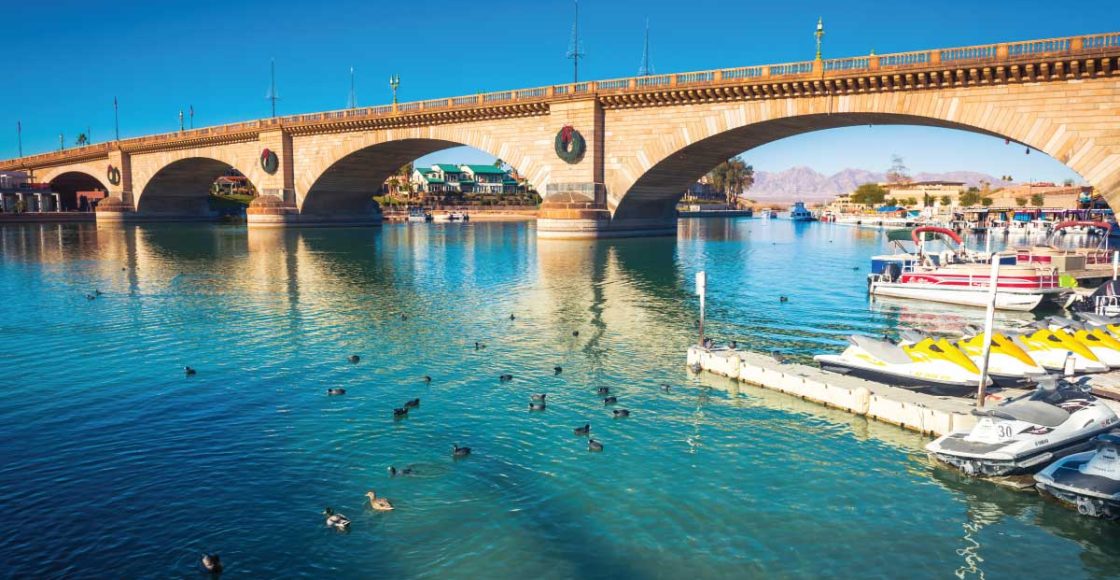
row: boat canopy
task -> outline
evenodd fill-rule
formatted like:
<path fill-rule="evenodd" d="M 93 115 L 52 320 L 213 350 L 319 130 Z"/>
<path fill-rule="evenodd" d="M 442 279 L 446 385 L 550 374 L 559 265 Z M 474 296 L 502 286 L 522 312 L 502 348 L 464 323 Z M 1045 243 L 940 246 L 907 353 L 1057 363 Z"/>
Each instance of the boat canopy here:
<path fill-rule="evenodd" d="M 1072 220 L 1068 221 L 1062 221 L 1054 226 L 1054 232 L 1069 227 L 1083 226 L 1100 228 L 1108 232 L 1112 230 L 1112 224 L 1104 221 Z"/>
<path fill-rule="evenodd" d="M 904 208 L 894 205 L 889 206 L 885 206 L 881 207 L 876 210 L 877 212 L 882 213 L 896 212 L 904 210 Z"/>
<path fill-rule="evenodd" d="M 927 232 L 941 234 L 947 236 L 959 245 L 963 244 L 963 240 L 953 231 L 946 228 L 934 226 L 921 226 L 911 230 L 911 238 L 915 244 L 920 244 L 922 241 L 922 234 Z"/>

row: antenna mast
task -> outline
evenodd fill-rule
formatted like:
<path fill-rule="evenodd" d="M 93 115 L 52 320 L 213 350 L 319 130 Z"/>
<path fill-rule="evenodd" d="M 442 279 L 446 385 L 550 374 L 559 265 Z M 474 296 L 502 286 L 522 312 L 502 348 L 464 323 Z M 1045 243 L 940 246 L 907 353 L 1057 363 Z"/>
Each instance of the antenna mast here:
<path fill-rule="evenodd" d="M 652 74 L 652 69 L 650 65 L 649 52 L 649 21 L 647 17 L 646 23 L 643 52 L 641 64 L 638 72 L 638 76 L 648 76 Z"/>
<path fill-rule="evenodd" d="M 272 117 L 276 117 L 276 102 L 279 98 L 276 92 L 275 75 L 275 60 L 271 59 L 271 82 L 269 91 L 266 99 L 271 101 L 271 109 Z"/>
<path fill-rule="evenodd" d="M 575 0 L 575 19 L 573 24 L 572 41 L 567 57 L 573 60 L 573 83 L 578 83 L 579 60 L 585 55 L 580 50 L 578 21 L 579 22 L 578 0 Z"/>
<path fill-rule="evenodd" d="M 350 90 L 348 102 L 348 108 L 352 109 L 356 108 L 356 96 L 354 82 L 354 68 L 352 65 L 350 68 Z"/>

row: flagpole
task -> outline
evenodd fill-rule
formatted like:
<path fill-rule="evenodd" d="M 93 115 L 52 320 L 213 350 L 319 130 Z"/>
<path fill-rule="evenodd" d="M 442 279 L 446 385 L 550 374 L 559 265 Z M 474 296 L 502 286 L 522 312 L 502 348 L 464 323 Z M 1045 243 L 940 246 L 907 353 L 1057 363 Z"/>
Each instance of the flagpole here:
<path fill-rule="evenodd" d="M 193 122 L 194 112 L 193 105 L 190 105 L 190 110 L 189 108 L 190 114 L 190 127 L 193 131 Z"/>
<path fill-rule="evenodd" d="M 115 127 L 115 133 L 116 141 L 120 141 L 119 132 L 119 109 L 117 97 L 114 97 L 114 105 Z"/>
<path fill-rule="evenodd" d="M 19 157 L 23 158 L 22 143 L 22 130 L 21 121 L 17 121 L 17 137 L 19 152 Z"/>

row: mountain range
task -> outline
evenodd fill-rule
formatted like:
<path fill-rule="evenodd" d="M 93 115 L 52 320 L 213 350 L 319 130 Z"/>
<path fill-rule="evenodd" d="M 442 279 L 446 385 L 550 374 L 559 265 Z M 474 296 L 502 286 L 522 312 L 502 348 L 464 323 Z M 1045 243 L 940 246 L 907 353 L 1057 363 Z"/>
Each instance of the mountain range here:
<path fill-rule="evenodd" d="M 852 168 L 848 168 L 831 175 L 824 175 L 806 166 L 797 166 L 778 172 L 757 171 L 754 184 L 744 195 L 749 198 L 761 201 L 786 202 L 798 200 L 809 202 L 828 201 L 840 194 L 851 192 L 860 185 L 867 183 L 880 183 L 888 181 L 885 173 Z M 972 171 L 952 171 L 940 173 L 918 173 L 910 177 L 914 181 L 946 181 L 963 182 L 970 186 L 980 187 L 982 180 L 990 183 L 992 188 L 1004 187 L 1011 184 L 988 174 Z"/>

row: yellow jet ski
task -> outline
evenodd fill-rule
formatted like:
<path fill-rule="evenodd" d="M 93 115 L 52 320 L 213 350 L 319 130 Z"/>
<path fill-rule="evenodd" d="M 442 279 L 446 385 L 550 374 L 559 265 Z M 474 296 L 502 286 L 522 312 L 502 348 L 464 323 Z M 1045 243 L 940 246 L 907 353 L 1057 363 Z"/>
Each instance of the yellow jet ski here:
<path fill-rule="evenodd" d="M 964 396 L 974 393 L 980 382 L 980 371 L 967 356 L 945 339 L 924 338 L 914 344 L 895 344 L 889 341 L 860 335 L 853 335 L 848 338 L 849 346 L 843 353 L 819 355 L 814 357 L 823 370 L 849 375 L 930 394 Z"/>
<path fill-rule="evenodd" d="M 1067 357 L 1072 357 L 1073 369 L 1076 374 L 1103 372 L 1109 369 L 1087 346 L 1063 330 L 1044 327 L 1013 336 L 1012 341 L 1027 353 L 1036 362 L 1049 371 L 1064 372 Z"/>
<path fill-rule="evenodd" d="M 1120 367 L 1120 340 L 1114 335 L 1103 328 L 1085 325 L 1064 317 L 1052 316 L 1047 319 L 1051 328 L 1059 328 L 1070 334 L 1076 339 L 1087 346 L 1092 353 L 1103 363 L 1113 368 Z"/>
<path fill-rule="evenodd" d="M 1047 370 L 1036 361 L 1009 337 L 1000 333 L 992 333 L 988 367 L 988 373 L 996 385 L 1006 387 L 1020 387 L 1034 383 L 1048 374 Z M 954 344 L 969 357 L 979 367 L 982 363 L 984 334 L 978 334 L 969 338 L 963 338 Z"/>

